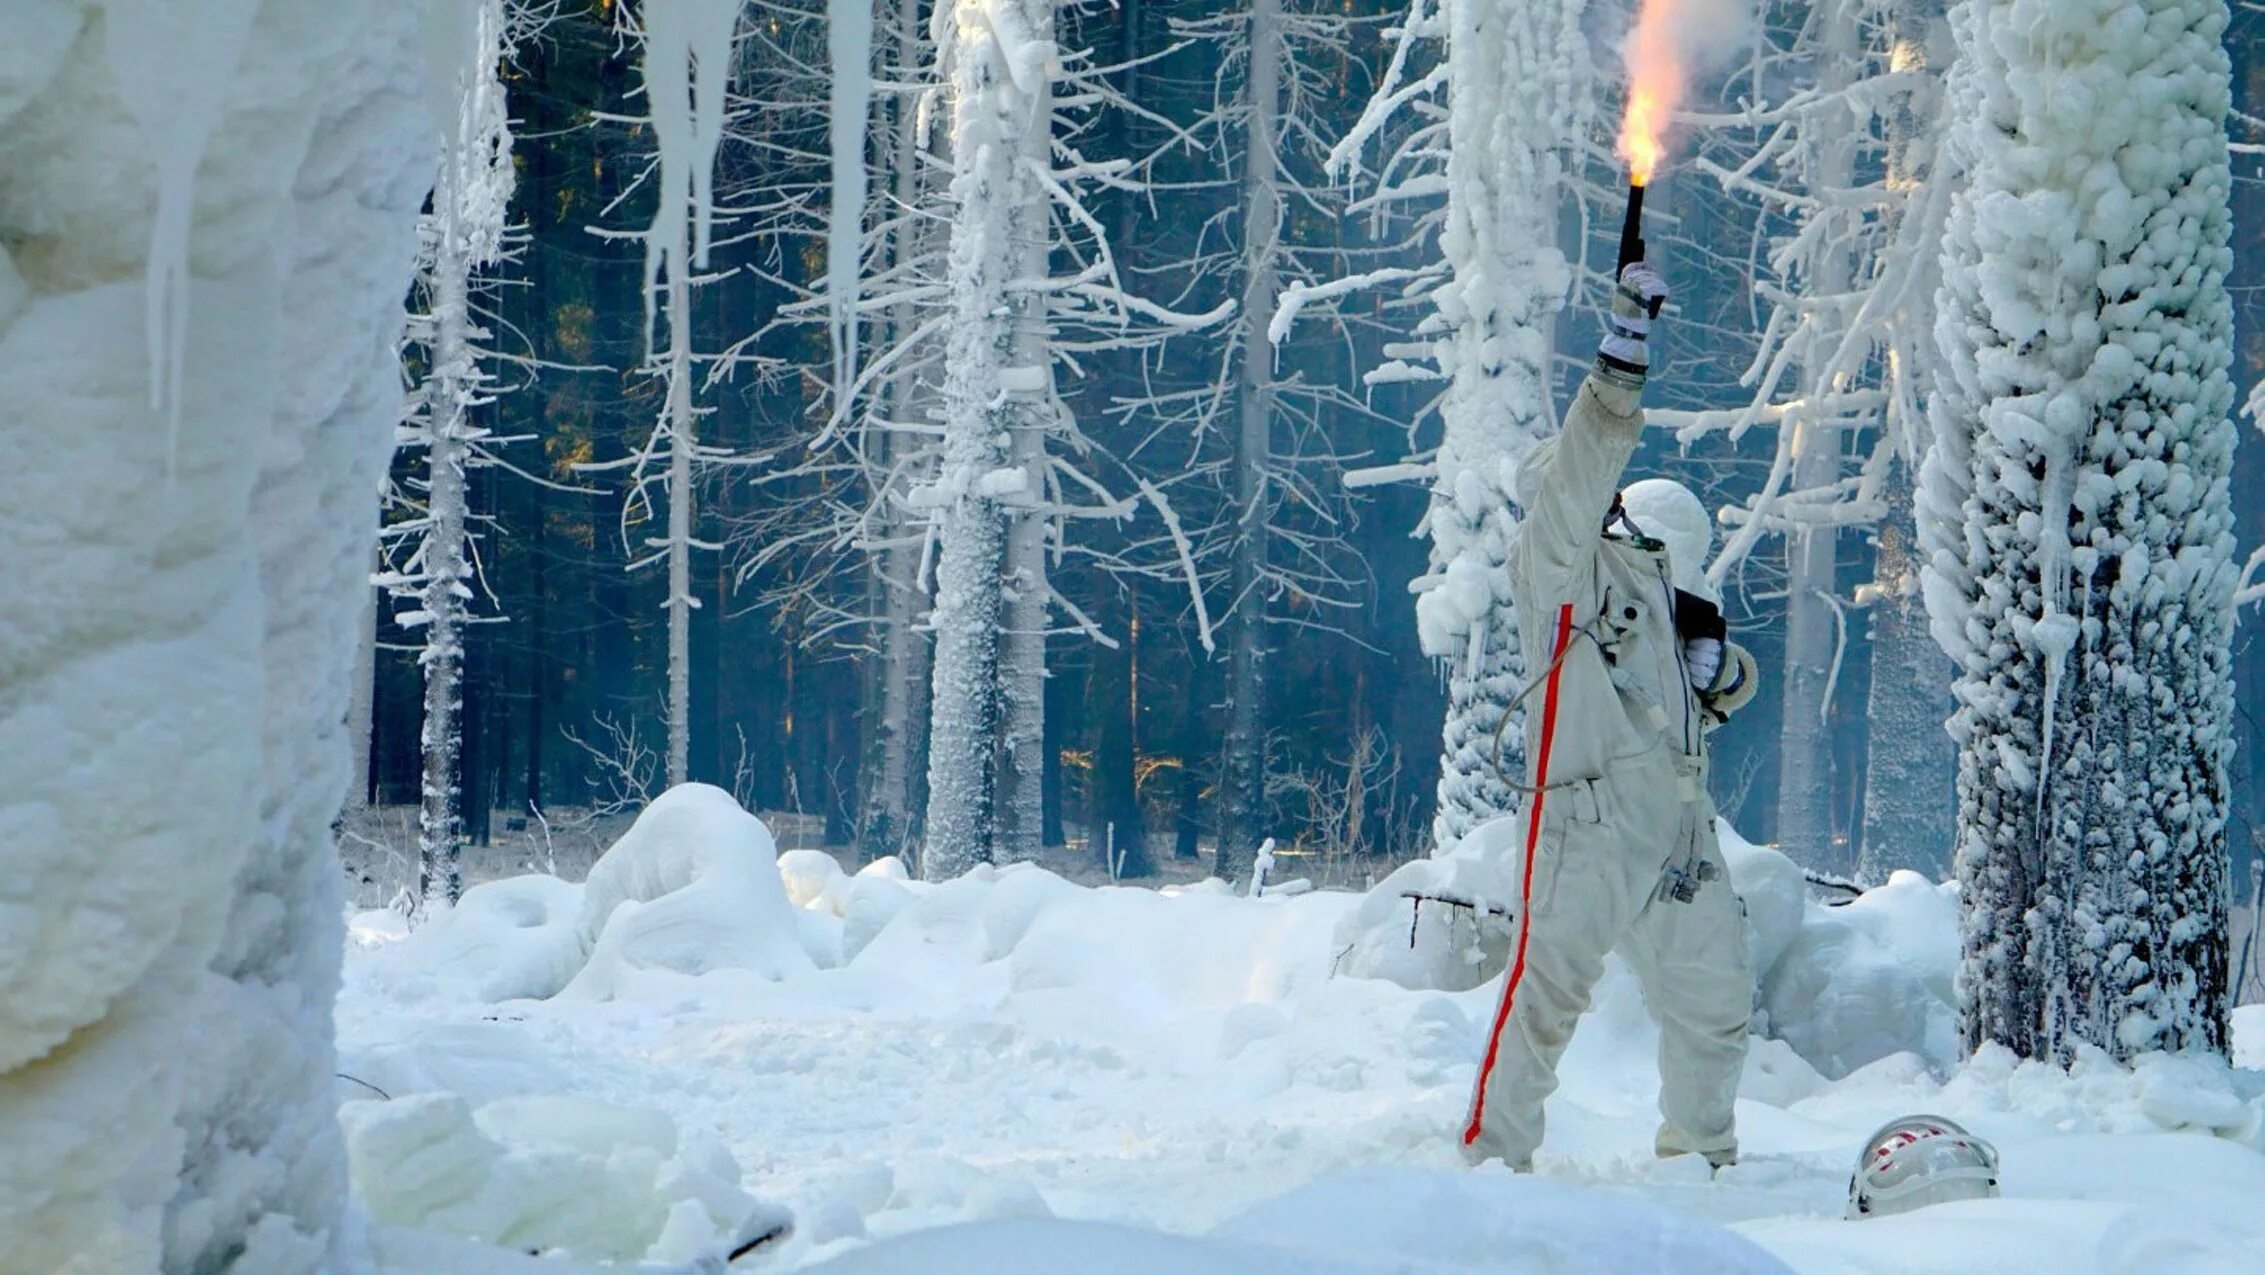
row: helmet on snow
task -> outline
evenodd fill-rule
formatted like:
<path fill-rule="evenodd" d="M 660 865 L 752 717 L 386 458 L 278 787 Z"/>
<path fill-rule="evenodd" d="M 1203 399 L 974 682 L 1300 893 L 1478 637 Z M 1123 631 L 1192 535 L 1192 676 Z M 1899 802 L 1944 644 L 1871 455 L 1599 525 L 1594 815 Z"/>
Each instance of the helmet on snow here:
<path fill-rule="evenodd" d="M 1914 1114 L 1883 1125 L 1865 1144 L 1850 1183 L 1846 1217 L 1854 1219 L 1901 1213 L 1953 1200 L 1998 1197 L 1998 1155 L 1991 1145 L 1945 1117 Z"/>

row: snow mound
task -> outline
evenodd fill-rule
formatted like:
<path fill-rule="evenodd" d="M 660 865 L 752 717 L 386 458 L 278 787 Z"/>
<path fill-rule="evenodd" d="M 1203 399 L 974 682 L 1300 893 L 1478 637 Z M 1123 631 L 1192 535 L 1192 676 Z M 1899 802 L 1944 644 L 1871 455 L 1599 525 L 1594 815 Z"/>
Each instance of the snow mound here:
<path fill-rule="evenodd" d="M 720 788 L 696 783 L 675 786 L 657 798 L 592 868 L 584 890 L 576 934 L 588 961 L 563 992 L 570 997 L 612 1000 L 650 971 L 695 976 L 721 969 L 743 970 L 774 981 L 816 968 L 804 939 L 804 928 L 782 884 L 775 843 L 767 828 Z"/>
<path fill-rule="evenodd" d="M 988 1275 L 1030 1275 L 1074 1271 L 1082 1275 L 1352 1275 L 1372 1268 L 1218 1241 L 1197 1239 L 1099 1222 L 1046 1219 L 1016 1219 L 939 1227 L 892 1238 L 804 1268 L 810 1275 L 935 1275 L 939 1272 L 984 1272 Z M 1423 1268 L 1404 1265 L 1392 1269 L 1412 1273 Z"/>
<path fill-rule="evenodd" d="M 459 1095 L 442 1093 L 342 1106 L 353 1194 L 375 1222 L 419 1228 L 525 1252 L 562 1254 L 586 1260 L 690 1262 L 726 1249 L 742 1236 L 782 1224 L 782 1210 L 741 1191 L 739 1166 L 719 1144 L 681 1138 L 671 1117 L 556 1095 L 499 1100 L 474 1110 Z"/>
<path fill-rule="evenodd" d="M 1940 1074 L 1956 1063 L 1956 1020 L 1952 981 L 1958 955 L 1956 891 L 1907 871 L 1842 906 L 1811 902 L 1801 869 L 1780 851 L 1750 843 L 1723 821 L 1717 832 L 1734 887 L 1746 904 L 1760 1031 L 1782 1040 L 1825 1077 L 1838 1078 L 1872 1062 L 1903 1053 L 1916 1054 Z M 1339 922 L 1334 938 L 1337 973 L 1383 980 L 1411 989 L 1459 992 L 1479 987 L 1502 972 L 1513 936 L 1526 825 L 1514 815 L 1481 824 L 1447 854 L 1404 864 L 1362 898 Z"/>
<path fill-rule="evenodd" d="M 819 850 L 799 849 L 778 855 L 779 872 L 789 902 L 796 908 L 821 908 L 839 917 L 844 909 L 844 897 L 851 879 L 832 855 Z"/>
<path fill-rule="evenodd" d="M 1464 991 L 1497 976 L 1507 960 L 1520 893 L 1520 876 L 1527 826 L 1522 817 L 1508 816 L 1479 825 L 1448 854 L 1403 864 L 1365 896 L 1358 910 L 1344 920 L 1337 935 L 1339 972 L 1358 977 L 1381 978 L 1412 989 Z M 1725 822 L 1718 822 L 1719 840 L 1736 889 L 1747 903 L 1754 970 L 1767 971 L 1792 943 L 1805 921 L 1805 884 L 1799 868 L 1781 852 L 1749 843 Z M 1451 898 L 1471 907 L 1436 901 Z"/>
<path fill-rule="evenodd" d="M 487 1001 L 548 998 L 558 993 L 581 970 L 585 959 L 577 928 L 584 888 L 548 875 L 533 874 L 483 883 L 466 890 L 459 903 L 417 930 L 382 945 L 373 953 L 380 968 L 395 980 L 416 980 L 436 991 Z M 374 938 L 382 933 L 376 923 L 356 920 L 355 933 Z"/>
<path fill-rule="evenodd" d="M 1836 906 L 1808 904 L 1799 930 L 1762 979 L 1762 1002 L 1770 1034 L 1786 1041 L 1828 1077 L 1841 1078 L 1867 1064 L 1901 1053 L 1916 1054 L 1940 1071 L 1956 1063 L 1958 1049 L 1953 981 L 1958 954 L 1956 890 L 1905 870 L 1852 901 Z"/>

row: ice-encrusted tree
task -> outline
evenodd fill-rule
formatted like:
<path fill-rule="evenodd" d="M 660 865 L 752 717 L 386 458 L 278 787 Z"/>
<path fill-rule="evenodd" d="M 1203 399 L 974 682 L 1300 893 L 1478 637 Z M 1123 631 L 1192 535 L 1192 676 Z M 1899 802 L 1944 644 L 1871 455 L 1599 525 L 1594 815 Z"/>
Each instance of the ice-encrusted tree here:
<path fill-rule="evenodd" d="M 1016 601 L 1042 587 L 1034 578 L 1009 583 L 1009 572 L 1031 567 L 1018 508 L 1034 503 L 1049 419 L 1056 411 L 1047 318 L 1055 0 L 956 0 L 936 5 L 936 52 L 949 89 L 953 215 L 946 280 L 951 317 L 943 377 L 941 466 L 928 498 L 937 513 L 929 794 L 922 872 L 929 880 L 949 878 L 992 858 L 1001 823 L 999 805 L 1016 801 L 1017 778 L 1002 775 L 1026 764 L 1035 779 L 1039 758 L 1016 758 L 1000 746 L 1018 690 L 1010 627 L 1018 621 Z"/>
<path fill-rule="evenodd" d="M 1059 605 L 1079 632 L 1101 642 L 1117 641 L 1061 596 L 1048 579 L 1048 564 L 1080 518 L 1131 518 L 1144 506 L 1161 520 L 1175 549 L 1173 568 L 1189 582 L 1199 625 L 1207 626 L 1190 550 L 1165 493 L 1136 473 L 1092 472 L 1113 459 L 1079 428 L 1056 386 L 1056 366 L 1063 358 L 1139 348 L 1224 320 L 1232 304 L 1186 315 L 1143 299 L 1125 286 L 1102 228 L 1079 194 L 1097 180 L 1123 180 L 1127 162 L 1088 160 L 1056 121 L 1059 114 L 1129 107 L 1079 55 L 1059 48 L 1053 0 L 962 0 L 938 6 L 932 31 L 949 132 L 948 236 L 933 322 L 942 347 L 933 476 L 906 497 L 924 517 L 934 559 L 927 808 L 921 866 L 927 879 L 954 877 L 976 863 L 1031 858 L 1040 842 L 1045 651 L 1051 612 Z M 1057 103 L 1056 83 L 1067 85 L 1076 103 Z"/>
<path fill-rule="evenodd" d="M 1359 123 L 1332 153 L 1332 168 L 1345 174 L 1392 119 L 1415 103 L 1428 121 L 1391 147 L 1379 164 L 1379 203 L 1445 195 L 1444 208 L 1424 222 L 1439 258 L 1431 267 L 1384 269 L 1322 287 L 1323 294 L 1358 285 L 1392 286 L 1428 294 L 1433 312 L 1395 362 L 1370 373 L 1369 381 L 1441 378 L 1441 440 L 1434 455 L 1404 471 L 1430 477 L 1433 498 L 1424 525 L 1432 544 L 1430 570 L 1414 584 L 1422 649 L 1442 663 L 1449 686 L 1433 830 L 1436 852 L 1448 852 L 1476 825 L 1513 810 L 1516 795 L 1496 769 L 1496 739 L 1505 735 L 1504 765 L 1515 765 L 1517 733 L 1500 728 L 1524 677 L 1505 564 L 1517 518 L 1510 499 L 1518 460 L 1555 428 L 1551 383 L 1555 317 L 1573 282 L 1573 268 L 1557 242 L 1570 179 L 1594 115 L 1592 57 L 1583 28 L 1587 0 L 1414 0 L 1380 89 Z"/>
<path fill-rule="evenodd" d="M 0 1271 L 256 1271 L 290 1275 L 368 1267 L 347 1212 L 346 1166 L 334 1104 L 333 1007 L 343 949 L 341 871 L 329 837 L 349 775 L 344 729 L 358 618 L 367 601 L 378 492 L 402 394 L 396 343 L 414 270 L 419 203 L 432 181 L 433 122 L 421 111 L 420 6 L 348 0 L 309 6 L 116 1 L 8 6 L 0 100 L 0 391 L 11 463 L 0 467 L 0 559 L 10 563 L 11 624 L 0 626 L 0 813 L 13 880 L 37 885 L 0 914 L 0 1252 Z"/>
<path fill-rule="evenodd" d="M 1899 202 L 1893 211 L 1895 265 L 1874 280 L 1908 279 L 1887 355 L 1896 446 L 1881 493 L 1886 508 L 1874 530 L 1872 580 L 1858 592 L 1869 613 L 1871 673 L 1863 718 L 1866 754 L 1857 868 L 1860 880 L 1883 881 L 1895 869 L 1910 868 L 1937 878 L 1949 871 L 1956 813 L 1943 796 L 1956 774 L 1956 751 L 1947 731 L 1952 667 L 1929 633 L 1920 579 L 1922 558 L 1917 540 L 1914 477 L 1928 441 L 1923 396 L 1931 390 L 1936 353 L 1931 333 L 1937 260 L 1944 214 L 1959 175 L 1941 161 L 1944 73 L 1951 60 L 1947 24 L 1926 0 L 1893 0 L 1884 13 L 1888 73 L 1912 79 L 1884 105 L 1884 189 Z"/>
<path fill-rule="evenodd" d="M 2227 10 L 2223 0 L 1969 0 L 1953 15 L 1958 49 L 1950 144 L 1968 176 L 1951 207 L 1936 325 L 1943 355 L 1920 494 L 1927 597 L 1936 637 L 1960 664 L 1956 717 L 1964 961 L 1959 982 L 1964 1044 L 2001 1043 L 2025 1057 L 2066 1060 L 2081 1043 L 2124 1057 L 2148 1049 L 2227 1047 L 2227 811 L 2230 753 L 2231 351 Z"/>
<path fill-rule="evenodd" d="M 409 516 L 389 523 L 385 535 L 395 557 L 378 579 L 403 605 L 395 622 L 422 635 L 418 659 L 424 682 L 419 866 L 407 905 L 414 924 L 461 897 L 461 688 L 466 624 L 471 623 L 476 568 L 469 480 L 472 469 L 487 462 L 491 433 L 474 415 L 488 401 L 483 328 L 476 301 L 480 274 L 503 259 L 513 180 L 508 112 L 499 67 L 505 51 L 505 9 L 502 0 L 473 4 L 437 7 L 428 22 L 437 65 L 454 65 L 453 79 L 427 85 L 442 144 L 439 171 L 422 225 L 416 312 L 407 330 L 414 361 L 423 370 L 397 441 L 420 454 L 419 496 Z"/>
<path fill-rule="evenodd" d="M 739 111 L 729 134 L 738 158 L 725 191 L 744 234 L 784 267 L 773 281 L 789 297 L 765 327 L 725 353 L 727 363 L 754 362 L 753 349 L 781 335 L 825 344 L 832 358 L 826 377 L 810 376 L 810 418 L 781 423 L 768 462 L 744 471 L 756 506 L 731 527 L 736 583 L 757 590 L 757 606 L 795 616 L 805 643 L 834 653 L 854 652 L 860 666 L 860 740 L 854 836 L 865 858 L 910 854 L 923 817 L 931 636 L 924 625 L 932 566 L 925 513 L 911 495 L 931 483 L 938 460 L 934 425 L 948 312 L 943 304 L 944 246 L 949 228 L 942 87 L 933 82 L 932 5 L 925 0 L 897 0 L 865 10 L 847 0 L 772 0 L 742 41 L 743 94 L 762 108 Z M 794 268 L 814 239 L 825 244 L 822 269 Z"/>

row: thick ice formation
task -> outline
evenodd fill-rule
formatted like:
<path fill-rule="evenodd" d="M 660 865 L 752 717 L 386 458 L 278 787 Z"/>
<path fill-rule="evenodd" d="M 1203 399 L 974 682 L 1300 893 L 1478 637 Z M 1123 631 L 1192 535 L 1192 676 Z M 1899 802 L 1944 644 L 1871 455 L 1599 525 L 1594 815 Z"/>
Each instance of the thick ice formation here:
<path fill-rule="evenodd" d="M 10 610 L 0 629 L 0 834 L 11 860 L 0 913 L 0 1270 L 317 1269 L 336 1249 L 345 1165 L 331 1111 L 331 1007 L 342 937 L 328 827 L 346 782 L 342 724 L 379 478 L 400 396 L 394 346 L 431 159 L 418 102 L 415 7 L 350 0 L 310 7 L 20 0 L 0 41 L 0 403 L 0 559 L 10 563 Z"/>

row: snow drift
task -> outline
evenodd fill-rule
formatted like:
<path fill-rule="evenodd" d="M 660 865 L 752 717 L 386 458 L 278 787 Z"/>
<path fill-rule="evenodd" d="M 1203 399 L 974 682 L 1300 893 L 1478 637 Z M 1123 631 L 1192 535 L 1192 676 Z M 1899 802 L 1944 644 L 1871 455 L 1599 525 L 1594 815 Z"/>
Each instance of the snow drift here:
<path fill-rule="evenodd" d="M 705 784 L 685 784 L 662 793 L 598 861 L 583 884 L 535 873 L 483 883 L 468 889 L 458 905 L 404 936 L 372 923 L 357 923 L 356 934 L 370 945 L 382 975 L 404 994 L 437 994 L 488 1002 L 559 997 L 609 1001 L 650 980 L 734 970 L 773 980 L 814 970 L 822 956 L 829 965 L 839 948 L 839 923 L 791 905 L 774 839 L 761 820 L 743 810 L 727 792 Z"/>
<path fill-rule="evenodd" d="M 1073 1270 L 1094 1275 L 1448 1275 L 1459 1272 L 1516 1271 L 1526 1275 L 1572 1275 L 1599 1272 L 1675 1271 L 1682 1275 L 1771 1275 L 1788 1269 L 1767 1252 L 1724 1229 L 1634 1199 L 1513 1175 L 1373 1168 L 1325 1178 L 1258 1206 L 1202 1237 L 1173 1236 L 1105 1224 L 1044 1219 L 996 1221 L 917 1232 L 808 1268 L 829 1275 L 923 1275 L 938 1271 L 1031 1272 Z"/>

